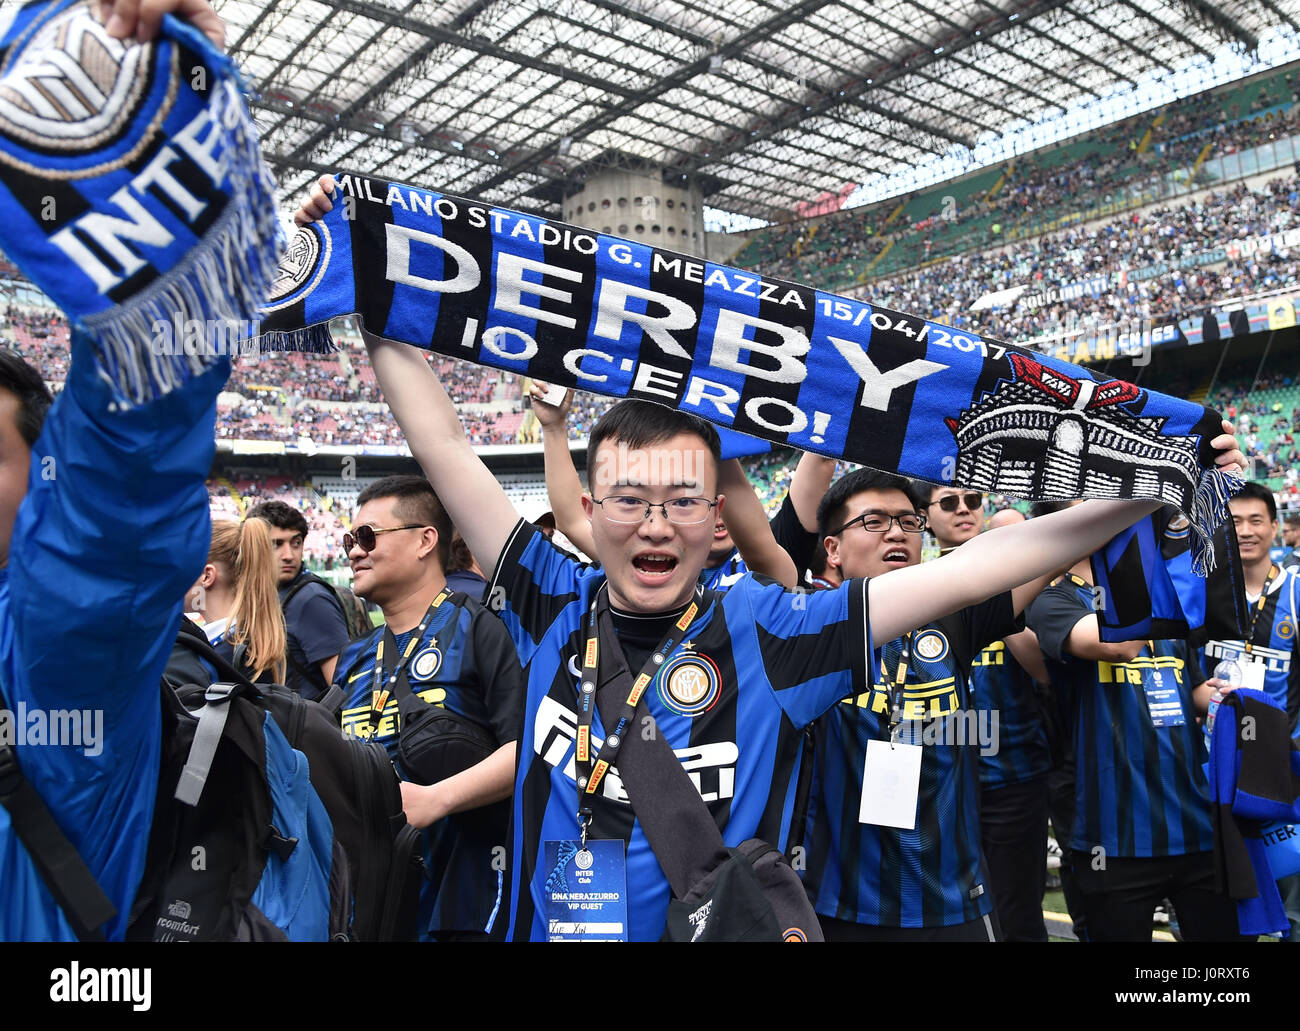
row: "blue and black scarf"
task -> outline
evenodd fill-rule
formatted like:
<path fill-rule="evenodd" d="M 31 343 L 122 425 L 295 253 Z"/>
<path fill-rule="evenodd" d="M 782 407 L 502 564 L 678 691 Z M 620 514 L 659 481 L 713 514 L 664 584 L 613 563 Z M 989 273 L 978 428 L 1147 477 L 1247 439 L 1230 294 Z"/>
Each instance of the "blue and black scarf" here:
<path fill-rule="evenodd" d="M 292 240 L 263 323 L 266 347 L 329 350 L 328 319 L 356 313 L 371 332 L 474 362 L 602 394 L 658 401 L 752 436 L 922 479 L 1030 499 L 1151 498 L 1175 505 L 1190 518 L 1197 569 L 1212 561 L 1210 534 L 1224 518 L 1234 479 L 1215 469 L 1210 440 L 1221 432 L 1221 417 L 1207 408 L 1116 380 L 1100 380 L 1080 367 L 869 304 L 555 222 L 378 179 L 342 176 L 333 211 Z"/>
<path fill-rule="evenodd" d="M 158 40 L 143 45 L 110 37 L 102 25 L 98 0 L 59 0 L 11 6 L 0 12 L 0 248 L 65 311 L 75 329 L 94 338 L 101 371 L 123 404 L 138 404 L 165 392 L 210 364 L 213 346 L 236 344 L 268 293 L 278 257 L 279 226 L 272 181 L 263 164 L 233 65 L 196 29 L 168 15 Z"/>

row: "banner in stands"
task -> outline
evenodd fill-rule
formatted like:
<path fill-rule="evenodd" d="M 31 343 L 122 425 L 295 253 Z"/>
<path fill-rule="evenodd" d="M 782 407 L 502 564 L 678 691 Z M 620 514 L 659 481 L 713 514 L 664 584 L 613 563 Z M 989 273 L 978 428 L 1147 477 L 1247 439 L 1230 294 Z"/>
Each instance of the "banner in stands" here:
<path fill-rule="evenodd" d="M 1081 333 L 1065 340 L 1048 337 L 1045 343 L 1032 342 L 1035 348 L 1057 359 L 1083 364 L 1108 361 L 1117 357 L 1140 357 L 1153 348 L 1213 343 L 1266 330 L 1286 329 L 1295 325 L 1300 295 L 1274 298 L 1254 304 L 1205 312 L 1162 326 L 1136 320 Z M 1300 246 L 1300 227 L 1239 240 L 1189 255 L 1136 268 L 1129 268 L 1046 289 L 1015 287 L 983 295 L 969 310 L 1012 309 L 1032 311 L 1049 305 L 1076 301 L 1087 295 L 1096 298 L 1180 270 L 1286 252 Z"/>
<path fill-rule="evenodd" d="M 1233 338 L 1270 330 L 1286 329 L 1296 325 L 1296 312 L 1300 297 L 1280 296 L 1258 304 L 1209 312 L 1186 318 L 1175 324 L 1133 329 L 1123 325 L 1109 327 L 1068 340 L 1051 343 L 1041 352 L 1060 360 L 1082 364 L 1108 361 L 1117 357 L 1137 358 L 1154 348 L 1218 343 Z"/>
<path fill-rule="evenodd" d="M 378 179 L 344 175 L 330 215 L 295 236 L 263 314 L 264 347 L 328 351 L 330 318 L 356 313 L 371 332 L 476 363 L 607 395 L 651 400 L 763 439 L 920 478 L 1031 499 L 1150 498 L 1178 506 L 1190 516 L 1202 542 L 1225 515 L 1229 483 L 1215 467 L 1209 441 L 1220 432 L 1220 416 L 1199 405 L 1111 379 L 907 314 L 541 218 Z"/>

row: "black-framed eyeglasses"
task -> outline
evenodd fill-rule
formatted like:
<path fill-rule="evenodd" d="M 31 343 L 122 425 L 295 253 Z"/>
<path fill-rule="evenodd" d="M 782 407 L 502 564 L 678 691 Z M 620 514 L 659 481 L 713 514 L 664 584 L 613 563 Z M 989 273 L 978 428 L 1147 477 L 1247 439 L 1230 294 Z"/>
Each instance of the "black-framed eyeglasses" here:
<path fill-rule="evenodd" d="M 410 529 L 423 529 L 425 524 L 409 524 L 388 528 L 376 528 L 366 524 L 359 524 L 353 528 L 353 532 L 343 534 L 343 544 L 345 553 L 349 553 L 356 546 L 366 553 L 372 552 L 376 545 L 376 538 L 378 534 Z"/>
<path fill-rule="evenodd" d="M 837 529 L 830 532 L 828 536 L 837 536 L 856 523 L 860 523 L 866 531 L 876 533 L 884 533 L 889 531 L 895 522 L 904 533 L 922 533 L 926 527 L 926 520 L 924 516 L 914 513 L 898 515 L 876 512 L 865 512 L 847 522 Z"/>
<path fill-rule="evenodd" d="M 967 492 L 946 496 L 930 503 L 926 507 L 937 505 L 946 513 L 955 513 L 959 506 L 959 502 L 964 504 L 967 509 L 973 512 L 983 507 L 983 495 L 976 492 Z"/>
<path fill-rule="evenodd" d="M 687 497 L 671 499 L 661 503 L 652 503 L 636 496 L 610 495 L 603 499 L 592 499 L 594 503 L 600 505 L 606 518 L 612 522 L 626 524 L 639 523 L 650 517 L 651 511 L 656 508 L 661 509 L 666 520 L 676 525 L 694 525 L 702 523 L 709 519 L 711 510 L 718 503 L 702 497 Z"/>

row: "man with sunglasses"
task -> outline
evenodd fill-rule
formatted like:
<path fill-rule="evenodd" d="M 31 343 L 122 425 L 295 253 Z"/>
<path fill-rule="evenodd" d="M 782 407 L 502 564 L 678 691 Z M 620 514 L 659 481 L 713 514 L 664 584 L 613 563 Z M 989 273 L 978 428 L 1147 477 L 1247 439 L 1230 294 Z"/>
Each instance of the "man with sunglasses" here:
<path fill-rule="evenodd" d="M 846 696 L 864 692 L 872 638 L 886 641 L 1062 565 L 1081 540 L 1098 546 L 1155 508 L 1149 503 L 1090 502 L 1055 518 L 1000 531 L 942 562 L 910 566 L 872 583 L 854 578 L 835 590 L 798 595 L 748 573 L 723 593 L 701 591 L 698 581 L 713 542 L 712 518 L 728 499 L 719 489 L 720 449 L 716 430 L 697 417 L 638 399 L 619 402 L 594 426 L 588 450 L 590 492 L 581 497 L 599 567 L 583 567 L 562 554 L 520 516 L 466 437 L 455 407 L 420 350 L 364 333 L 375 375 L 410 447 L 475 555 L 496 558 L 489 594 L 518 649 L 527 692 L 512 819 L 510 937 L 541 940 L 592 929 L 565 909 L 570 865 L 594 858 L 591 842 L 600 842 L 602 900 L 625 884 L 626 917 L 610 911 L 607 921 L 632 940 L 658 940 L 666 927 L 670 882 L 646 833 L 645 819 L 677 824 L 680 815 L 662 810 L 663 784 L 652 771 L 666 747 L 692 782 L 728 846 L 759 836 L 784 849 L 789 840 L 801 768 L 802 728 Z M 332 208 L 333 182 L 324 176 L 296 216 L 301 225 Z M 1224 464 L 1245 465 L 1231 435 L 1214 438 Z M 816 928 L 790 928 L 788 938 L 820 937 Z"/>
<path fill-rule="evenodd" d="M 980 835 L 1000 930 L 1005 941 L 1047 941 L 1041 906 L 1046 884 L 1048 797 L 1047 779 L 1052 757 L 1033 683 L 1047 683 L 1047 672 L 1033 631 L 1025 629 L 991 642 L 977 653 L 970 668 L 971 704 L 977 713 L 997 713 L 999 732 L 998 748 L 979 751 Z M 981 493 L 945 486 L 919 483 L 917 497 L 928 517 L 928 525 L 943 556 L 984 531 L 984 499 Z"/>
<path fill-rule="evenodd" d="M 355 592 L 381 608 L 386 625 L 347 647 L 341 655 L 334 684 L 345 694 L 341 717 L 344 732 L 383 743 L 401 775 L 404 804 L 410 824 L 424 829 L 425 860 L 430 875 L 422 884 L 418 929 L 424 940 L 482 940 L 490 937 L 504 892 L 504 866 L 498 850 L 507 839 L 509 805 L 523 697 L 520 668 L 513 644 L 502 622 L 465 594 L 448 589 L 445 575 L 453 533 L 448 515 L 426 479 L 403 474 L 376 480 L 360 493 L 353 529 L 342 540 L 353 571 Z"/>

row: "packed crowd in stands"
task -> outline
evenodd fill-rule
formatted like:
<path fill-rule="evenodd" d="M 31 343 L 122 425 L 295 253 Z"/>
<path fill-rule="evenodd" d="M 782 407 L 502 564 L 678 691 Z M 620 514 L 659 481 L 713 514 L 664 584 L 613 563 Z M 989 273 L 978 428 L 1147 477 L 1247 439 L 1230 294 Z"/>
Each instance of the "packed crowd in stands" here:
<path fill-rule="evenodd" d="M 870 285 L 869 296 L 875 304 L 932 318 L 939 318 L 991 337 L 1018 343 L 1031 343 L 1037 337 L 1098 327 L 1133 319 L 1151 319 L 1164 324 L 1203 310 L 1216 300 L 1235 298 L 1300 284 L 1300 261 L 1284 252 L 1214 262 L 1199 268 L 1178 266 L 1231 240 L 1243 240 L 1300 224 L 1300 177 L 1274 179 L 1259 191 L 1239 185 L 1210 193 L 1197 201 L 1130 214 L 1098 226 L 1074 227 L 992 252 L 967 254 Z M 1034 294 L 1108 273 L 1163 265 L 1165 272 L 1093 295 L 1034 307 Z M 1006 310 L 968 311 L 981 296 L 1015 286 L 1028 286 L 1024 301 Z"/>
<path fill-rule="evenodd" d="M 1101 274 L 1177 263 L 1229 240 L 1259 235 L 1295 224 L 1300 180 L 1283 177 L 1256 191 L 1239 184 L 1215 190 L 1198 201 L 1166 204 L 1091 227 L 1077 227 L 1009 244 L 1015 226 L 1022 221 L 1077 209 L 1079 199 L 1115 194 L 1163 176 L 1173 166 L 1194 162 L 1208 142 L 1214 154 L 1227 154 L 1300 130 L 1293 72 L 1261 89 L 1249 109 L 1268 112 L 1254 120 L 1226 123 L 1218 94 L 1209 94 L 1166 108 L 1157 120 L 1150 112 L 1098 131 L 1088 138 L 1086 152 L 1063 164 L 1033 156 L 1016 160 L 990 194 L 957 205 L 934 190 L 934 203 L 951 202 L 916 222 L 888 225 L 889 205 L 764 229 L 767 252 L 782 256 L 755 267 L 767 275 L 843 291 L 853 283 L 822 282 L 818 276 L 854 255 L 856 268 L 867 270 L 891 233 L 900 239 L 923 237 L 940 226 L 951 239 L 969 222 L 982 219 L 982 230 L 962 243 L 968 249 L 947 260 L 870 281 L 861 292 L 875 304 L 945 320 L 996 338 L 1019 342 L 1134 318 L 1181 319 L 1216 299 L 1251 294 L 1300 283 L 1300 267 L 1287 255 L 1217 263 L 1206 269 L 1171 269 L 1147 279 L 1063 304 L 1036 305 L 1030 300 L 1013 309 L 972 314 L 967 309 L 986 293 L 1018 286 L 1046 290 Z M 1155 142 L 1142 155 L 1136 153 L 1148 127 Z M 923 263 L 929 247 L 917 254 Z"/>
<path fill-rule="evenodd" d="M 309 529 L 304 545 L 304 560 L 309 568 L 324 574 L 347 564 L 341 557 L 342 534 L 351 527 L 352 511 L 337 499 L 317 492 L 310 483 L 296 482 L 287 476 L 246 475 L 238 477 L 221 476 L 207 483 L 213 519 L 240 519 L 255 505 L 265 501 L 282 501 L 301 511 L 306 519 Z"/>
<path fill-rule="evenodd" d="M 1240 183 L 1214 190 L 1193 201 L 1146 208 L 1098 225 L 1076 226 L 980 252 L 974 250 L 868 283 L 864 293 L 875 304 L 932 318 L 999 339 L 1022 342 L 1140 319 L 1174 321 L 1220 300 L 1300 285 L 1300 256 L 1283 252 L 1195 264 L 1193 259 L 1226 243 L 1300 225 L 1300 177 L 1292 176 L 1253 190 Z M 866 265 L 892 235 L 925 236 L 942 216 L 946 232 L 978 219 L 998 228 L 1118 189 L 1169 165 L 1194 161 L 1210 143 L 1215 153 L 1228 153 L 1300 127 L 1300 90 L 1292 72 L 1269 79 L 1242 110 L 1229 112 L 1223 93 L 1207 94 L 1115 124 L 1069 145 L 1081 149 L 1078 161 L 1033 155 L 1010 164 L 995 188 L 954 210 L 892 225 L 890 204 L 766 229 L 768 247 L 784 256 L 761 267 L 766 274 L 814 283 L 819 270 L 851 258 Z M 218 419 L 218 437 L 295 443 L 304 437 L 319 445 L 401 445 L 402 436 L 385 408 L 356 327 L 336 322 L 337 355 L 273 354 L 237 357 Z M 536 443 L 537 429 L 525 406 L 517 377 L 439 356 L 429 357 L 459 407 L 470 438 L 476 444 Z M 52 310 L 10 306 L 0 322 L 0 340 L 37 365 L 57 389 L 66 375 L 68 327 Z M 1041 296 L 1057 287 L 1124 270 L 1132 271 L 1164 269 L 1064 303 Z M 568 423 L 571 438 L 583 440 L 609 400 L 579 393 Z M 1027 290 L 1008 308 L 970 312 L 983 295 L 1019 285 Z M 17 270 L 5 261 L 0 276 L 17 277 Z M 1151 146 L 1140 144 L 1149 128 Z"/>

